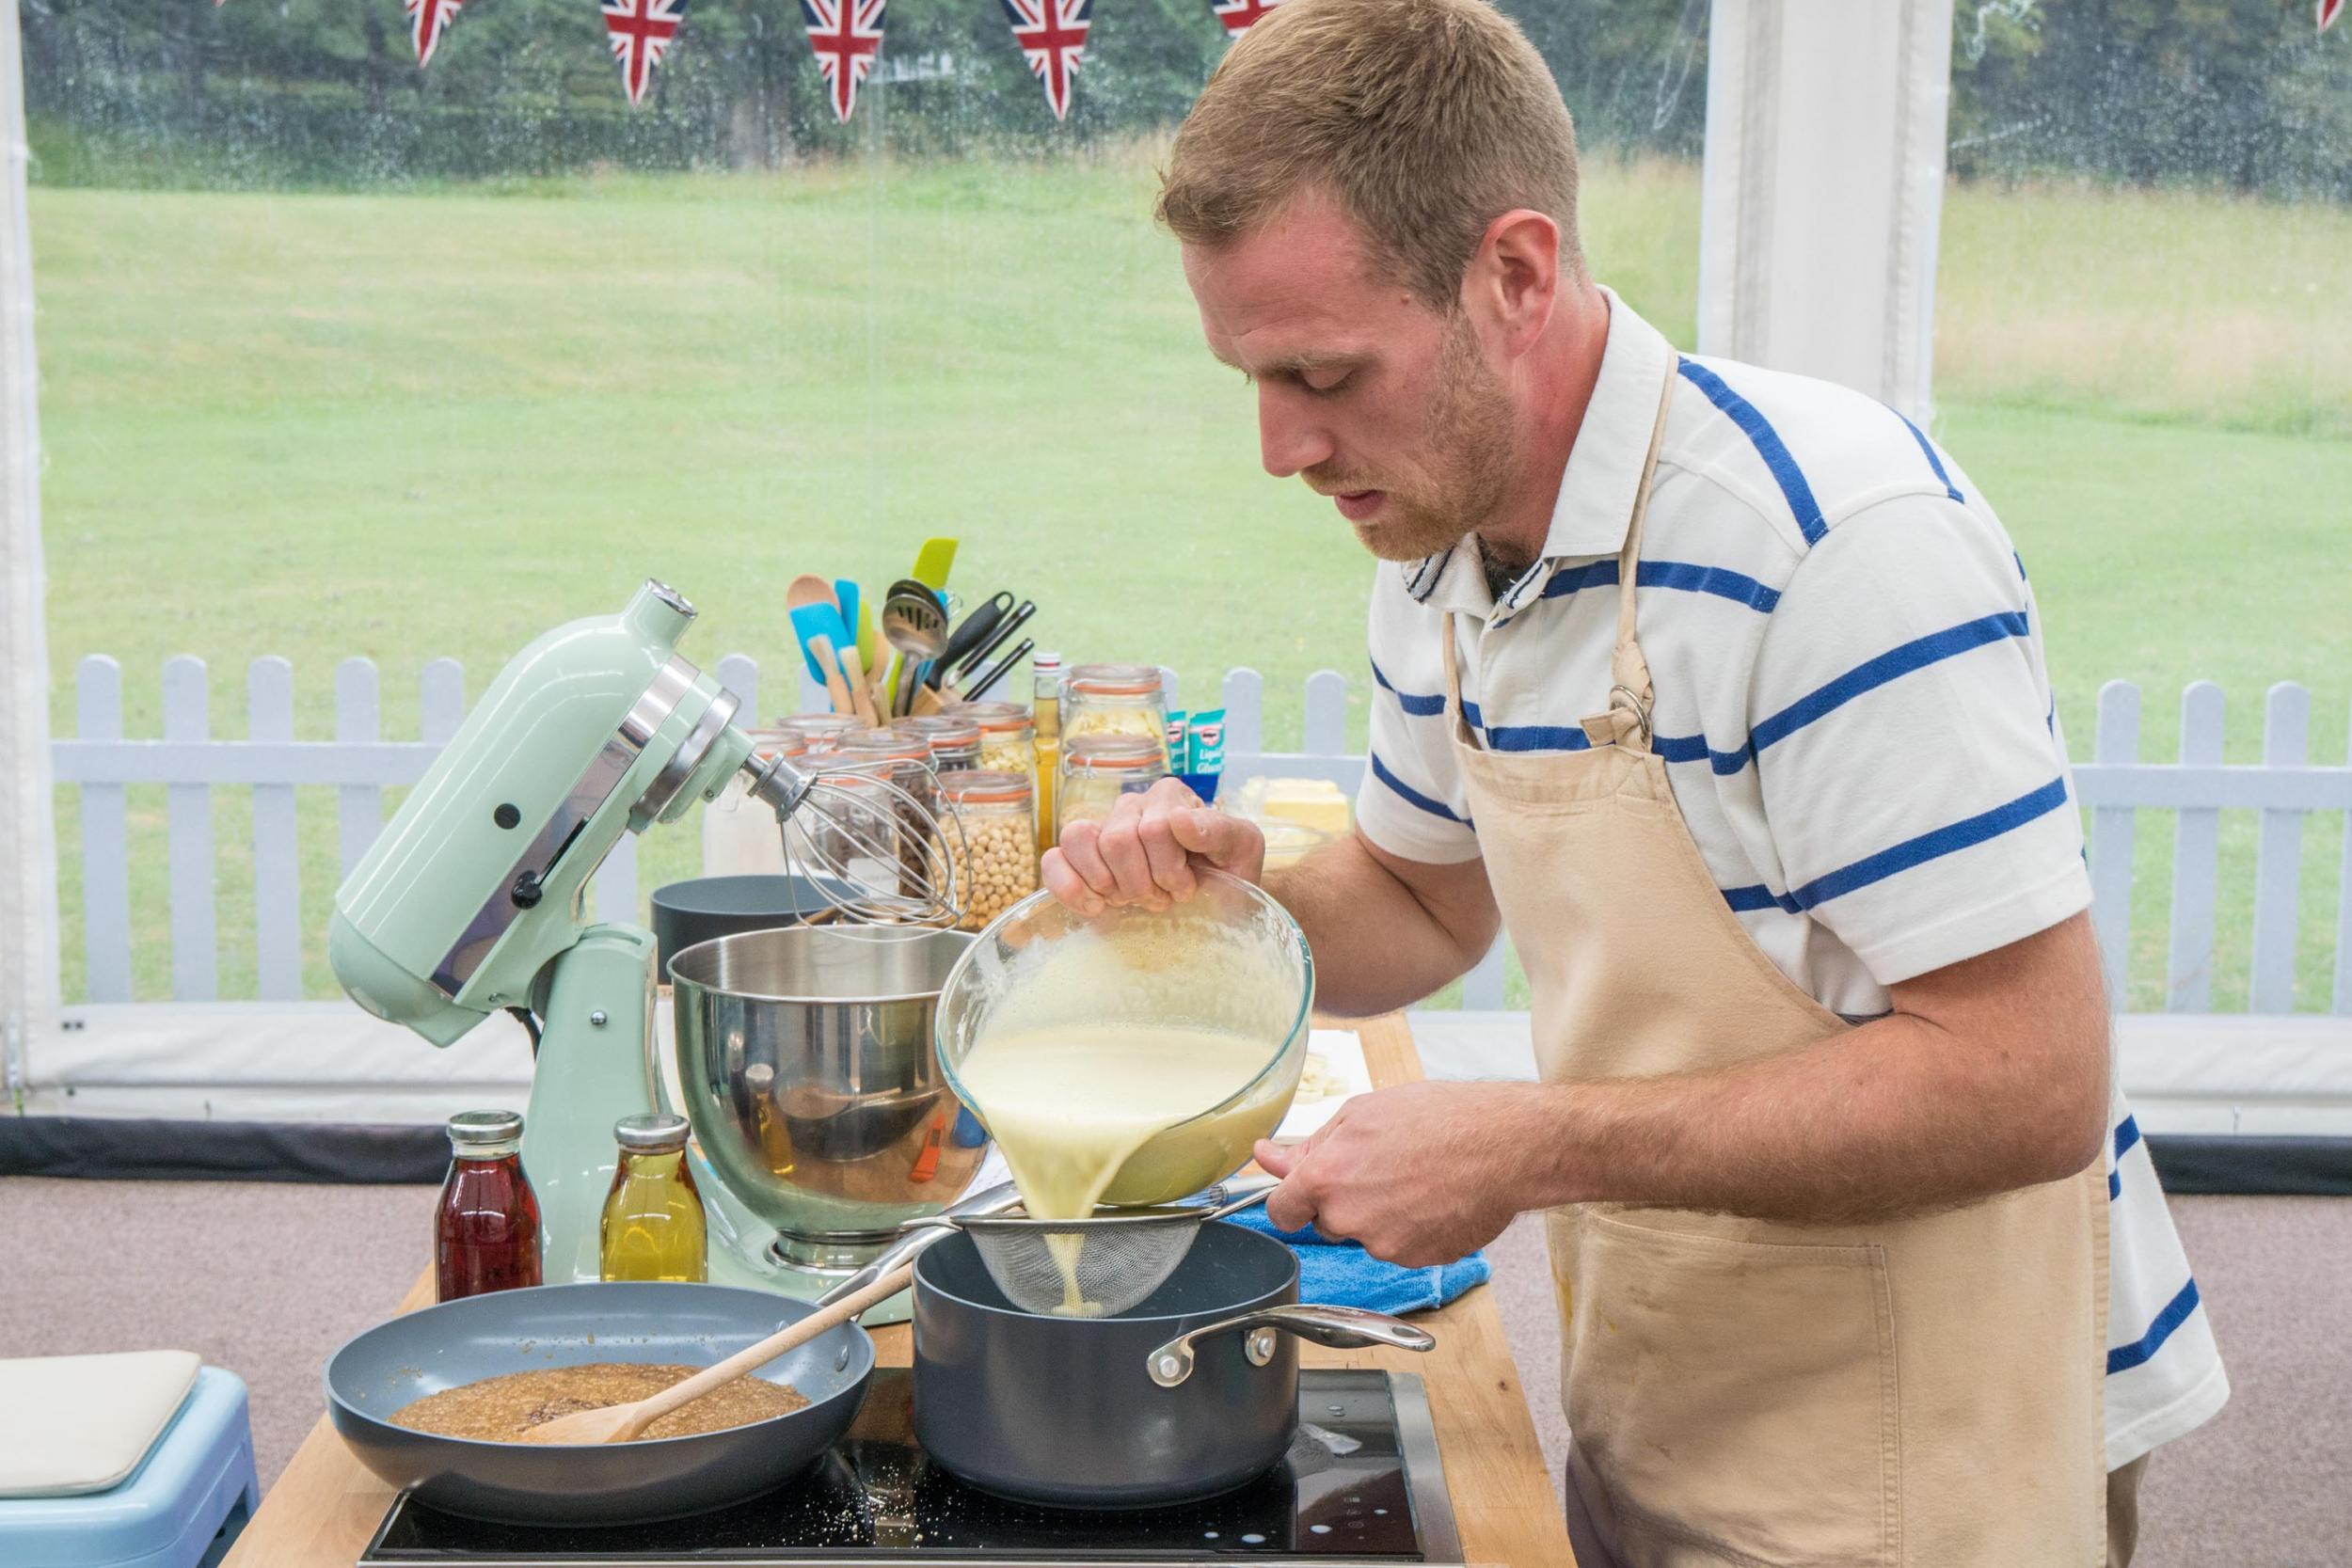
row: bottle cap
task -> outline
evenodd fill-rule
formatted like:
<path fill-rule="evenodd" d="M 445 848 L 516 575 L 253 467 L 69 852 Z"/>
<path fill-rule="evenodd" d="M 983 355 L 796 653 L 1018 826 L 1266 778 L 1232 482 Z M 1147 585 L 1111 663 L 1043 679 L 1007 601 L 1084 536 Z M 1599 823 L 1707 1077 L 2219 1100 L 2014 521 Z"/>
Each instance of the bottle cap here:
<path fill-rule="evenodd" d="M 624 1117 L 615 1123 L 614 1135 L 619 1146 L 625 1151 L 642 1153 L 667 1153 L 682 1149 L 688 1140 L 690 1125 L 686 1117 L 678 1115 L 653 1113 Z"/>
<path fill-rule="evenodd" d="M 454 1150 L 464 1157 L 483 1157 L 511 1152 L 518 1146 L 523 1128 L 523 1117 L 518 1113 L 507 1110 L 479 1110 L 457 1113 L 450 1117 L 445 1129 Z"/>

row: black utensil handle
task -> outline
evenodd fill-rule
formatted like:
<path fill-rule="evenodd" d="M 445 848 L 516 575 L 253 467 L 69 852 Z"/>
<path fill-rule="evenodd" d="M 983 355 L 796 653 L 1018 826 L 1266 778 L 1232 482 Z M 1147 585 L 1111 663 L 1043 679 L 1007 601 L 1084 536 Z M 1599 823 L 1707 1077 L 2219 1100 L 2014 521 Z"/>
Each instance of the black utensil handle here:
<path fill-rule="evenodd" d="M 970 676 L 974 671 L 981 667 L 1036 611 L 1035 601 L 1025 601 L 994 626 L 986 643 L 971 652 L 961 661 L 956 673 L 959 679 Z"/>
<path fill-rule="evenodd" d="M 961 690 L 961 694 L 965 701 L 978 700 L 993 687 L 1006 675 L 1013 665 L 1035 649 L 1034 640 L 1025 638 L 991 669 Z"/>
<path fill-rule="evenodd" d="M 1008 591 L 1001 591 L 975 608 L 951 632 L 935 663 L 930 683 L 935 689 L 942 684 L 951 667 L 977 648 L 986 644 L 1013 605 L 1013 595 Z"/>

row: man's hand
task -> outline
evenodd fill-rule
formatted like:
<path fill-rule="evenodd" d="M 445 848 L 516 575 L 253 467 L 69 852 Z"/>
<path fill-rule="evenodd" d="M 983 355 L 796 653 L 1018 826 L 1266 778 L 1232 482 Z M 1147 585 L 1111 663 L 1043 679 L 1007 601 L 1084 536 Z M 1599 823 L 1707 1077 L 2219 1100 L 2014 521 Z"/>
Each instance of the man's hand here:
<path fill-rule="evenodd" d="M 1261 1140 L 1254 1152 L 1261 1166 L 1285 1180 L 1266 1200 L 1267 1217 L 1286 1231 L 1311 1224 L 1325 1237 L 1358 1241 L 1374 1256 L 1410 1268 L 1450 1263 L 1496 1238 L 1517 1212 L 1523 1152 L 1511 1129 L 1525 1123 L 1529 1101 L 1544 1092 L 1533 1085 L 1422 1082 L 1393 1086 L 1347 1101 L 1315 1135 L 1300 1146 L 1283 1147 Z"/>
<path fill-rule="evenodd" d="M 1073 822 L 1062 831 L 1057 847 L 1044 854 L 1041 869 L 1041 880 L 1062 902 L 1085 915 L 1098 914 L 1112 904 L 1141 904 L 1155 910 L 1190 898 L 1199 887 L 1198 870 L 1207 866 L 1257 883 L 1263 870 L 1264 842 L 1259 828 L 1245 819 L 1210 809 L 1180 781 L 1169 777 L 1140 793 L 1120 796 L 1107 820 Z"/>

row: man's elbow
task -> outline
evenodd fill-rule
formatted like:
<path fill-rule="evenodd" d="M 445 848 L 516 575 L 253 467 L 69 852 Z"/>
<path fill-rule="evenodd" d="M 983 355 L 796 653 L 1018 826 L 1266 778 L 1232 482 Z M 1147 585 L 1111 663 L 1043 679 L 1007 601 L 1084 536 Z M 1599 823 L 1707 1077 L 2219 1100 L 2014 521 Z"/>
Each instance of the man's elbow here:
<path fill-rule="evenodd" d="M 2107 1020 L 2103 1009 L 2094 1025 L 2087 1023 L 2067 1032 L 2069 1037 L 2052 1051 L 2056 1066 L 2028 1089 L 2026 1107 L 2018 1123 L 2027 1133 L 2019 1151 L 2026 1184 L 2058 1180 L 2074 1175 L 2102 1158 L 2106 1138 L 2109 1108 Z"/>

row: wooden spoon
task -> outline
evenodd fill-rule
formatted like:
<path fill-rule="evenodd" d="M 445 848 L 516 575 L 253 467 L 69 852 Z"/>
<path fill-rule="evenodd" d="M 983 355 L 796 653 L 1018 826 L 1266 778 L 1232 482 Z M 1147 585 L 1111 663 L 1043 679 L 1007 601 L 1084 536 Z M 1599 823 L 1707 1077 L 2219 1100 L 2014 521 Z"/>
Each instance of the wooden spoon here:
<path fill-rule="evenodd" d="M 573 1413 L 525 1430 L 520 1440 L 539 1445 L 595 1445 L 636 1440 L 653 1421 L 732 1382 L 850 1319 L 906 1287 L 913 1277 L 912 1259 L 868 1287 L 802 1318 L 777 1333 L 648 1398 L 635 1402 Z"/>

